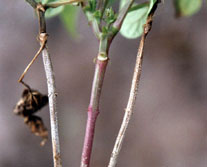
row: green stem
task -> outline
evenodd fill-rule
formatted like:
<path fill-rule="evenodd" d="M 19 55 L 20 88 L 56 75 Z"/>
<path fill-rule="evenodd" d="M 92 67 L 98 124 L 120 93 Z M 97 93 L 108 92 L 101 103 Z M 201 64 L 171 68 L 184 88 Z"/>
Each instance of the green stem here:
<path fill-rule="evenodd" d="M 100 38 L 101 38 L 99 48 L 99 53 L 101 53 L 105 55 L 107 58 L 108 54 L 107 56 L 108 48 L 108 38 L 101 33 Z"/>
<path fill-rule="evenodd" d="M 113 24 L 113 27 L 119 30 L 120 30 L 122 24 L 124 19 L 125 19 L 126 16 L 134 1 L 135 0 L 129 0 L 121 10 L 118 15 L 117 19 L 116 20 Z"/>
<path fill-rule="evenodd" d="M 110 0 L 104 0 L 104 2 L 101 7 L 100 10 L 101 8 L 101 19 L 102 19 L 106 8 L 109 1 Z"/>
<path fill-rule="evenodd" d="M 98 39 L 100 39 L 100 35 L 101 33 L 100 28 L 99 24 L 100 25 L 98 21 L 93 15 L 91 12 L 87 11 L 86 10 L 85 14 L 89 22 L 89 23 L 91 26 L 95 35 Z"/>

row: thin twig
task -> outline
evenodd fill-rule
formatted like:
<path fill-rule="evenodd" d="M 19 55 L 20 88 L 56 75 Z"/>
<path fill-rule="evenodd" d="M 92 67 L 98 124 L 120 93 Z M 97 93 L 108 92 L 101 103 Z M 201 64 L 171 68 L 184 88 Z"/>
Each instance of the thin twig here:
<path fill-rule="evenodd" d="M 45 37 L 44 40 L 41 44 L 39 49 L 31 61 L 27 66 L 24 71 L 20 77 L 18 81 L 19 82 L 25 85 L 25 83 L 23 81 L 25 75 L 31 66 L 37 58 L 45 46 L 47 40 Z"/>
<path fill-rule="evenodd" d="M 115 167 L 117 163 L 117 161 L 122 145 L 130 119 L 132 114 L 136 99 L 137 95 L 138 88 L 140 79 L 142 66 L 143 54 L 144 45 L 146 37 L 149 32 L 151 28 L 152 21 L 152 17 L 157 6 L 157 4 L 156 3 L 152 10 L 147 19 L 147 21 L 145 25 L 144 26 L 144 31 L 142 36 L 140 42 L 138 50 L 136 62 L 131 86 L 130 93 L 127 106 L 125 110 L 125 112 L 121 126 L 117 137 L 115 143 L 110 159 L 110 161 L 108 167 Z"/>
<path fill-rule="evenodd" d="M 99 39 L 100 39 L 101 30 L 100 29 L 100 25 L 97 20 L 91 12 L 86 11 L 85 14 L 87 18 L 89 23 L 91 26 L 94 33 L 98 40 Z"/>
<path fill-rule="evenodd" d="M 119 12 L 116 20 L 112 25 L 112 27 L 113 31 L 111 33 L 110 31 L 108 35 L 109 37 L 109 41 L 111 42 L 113 39 L 117 34 L 120 30 L 124 20 L 131 7 L 134 2 L 134 0 L 128 0 L 126 4 L 124 6 Z"/>
<path fill-rule="evenodd" d="M 101 15 L 100 20 L 102 20 L 105 10 L 109 1 L 110 0 L 99 0 L 98 2 L 97 9 L 101 11 Z"/>
<path fill-rule="evenodd" d="M 128 0 L 128 1 L 124 6 L 119 13 L 117 18 L 115 22 L 113 23 L 113 27 L 119 30 L 120 30 L 122 24 L 128 12 L 134 1 L 135 0 Z"/>
<path fill-rule="evenodd" d="M 62 167 L 60 153 L 59 135 L 58 130 L 58 120 L 56 106 L 57 102 L 56 97 L 57 96 L 55 83 L 55 79 L 53 70 L 52 63 L 46 44 L 48 35 L 46 32 L 46 23 L 44 15 L 45 14 L 45 10 L 44 6 L 40 3 L 37 3 L 33 0 L 26 0 L 35 10 L 37 12 L 39 27 L 39 38 L 40 48 L 30 64 L 29 64 L 27 69 L 26 67 L 26 72 L 40 53 L 42 50 L 42 54 L 45 71 L 47 80 L 48 91 L 49 103 L 50 117 L 51 129 L 52 143 L 53 155 L 54 167 Z M 27 86 L 22 80 L 24 76 L 23 74 L 23 77 L 20 77 L 20 81 Z"/>
<path fill-rule="evenodd" d="M 56 90 L 55 79 L 53 70 L 52 63 L 48 50 L 44 44 L 45 48 L 42 50 L 42 54 L 45 71 L 47 80 L 48 93 L 49 103 L 50 114 L 51 132 L 52 141 L 53 155 L 54 167 L 62 167 L 60 153 L 59 135 L 58 130 L 58 120 L 56 106 L 57 102 L 56 97 L 57 95 Z M 40 6 L 39 9 L 41 10 L 37 10 L 38 14 L 39 26 L 39 33 L 40 33 L 39 37 L 40 45 L 42 45 L 44 41 L 44 37 L 45 39 L 47 37 L 46 28 L 46 24 L 44 15 L 45 11 L 40 8 L 44 6 Z"/>

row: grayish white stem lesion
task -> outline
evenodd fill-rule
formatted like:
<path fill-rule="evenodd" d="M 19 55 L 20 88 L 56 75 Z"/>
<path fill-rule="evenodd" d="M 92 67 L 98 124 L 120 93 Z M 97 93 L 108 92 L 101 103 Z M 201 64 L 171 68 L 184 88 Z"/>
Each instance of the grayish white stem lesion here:
<path fill-rule="evenodd" d="M 137 54 L 136 62 L 134 70 L 132 82 L 131 86 L 130 93 L 127 105 L 121 126 L 117 137 L 115 143 L 110 159 L 110 161 L 108 167 L 115 167 L 117 163 L 117 161 L 120 151 L 122 147 L 123 141 L 126 134 L 126 131 L 134 108 L 137 95 L 138 89 L 141 73 L 142 66 L 143 54 L 144 45 L 146 37 L 149 32 L 151 28 L 152 20 L 153 15 L 157 7 L 157 5 L 159 2 L 158 0 L 154 5 L 149 15 L 148 16 L 146 23 L 144 26 L 144 31 L 141 38 Z"/>
<path fill-rule="evenodd" d="M 26 69 L 26 70 L 22 75 L 19 80 L 19 82 L 22 82 L 26 87 L 27 85 L 21 80 L 25 77 L 24 76 L 30 67 L 37 57 L 41 52 L 42 50 L 42 54 L 45 71 L 47 80 L 48 93 L 49 103 L 50 117 L 51 129 L 52 143 L 53 155 L 54 167 L 62 167 L 60 153 L 59 133 L 58 132 L 58 119 L 56 107 L 57 102 L 56 97 L 57 95 L 56 90 L 55 79 L 52 64 L 52 62 L 46 45 L 47 41 L 47 35 L 46 28 L 45 13 L 47 8 L 41 3 L 38 3 L 34 0 L 26 0 L 34 9 L 36 12 L 38 17 L 39 27 L 39 38 L 40 48 L 35 56 L 31 62 Z M 69 1 L 72 2 L 73 0 Z"/>
<path fill-rule="evenodd" d="M 125 135 L 133 110 L 136 98 L 139 82 L 141 74 L 142 61 L 143 55 L 143 51 L 144 41 L 145 37 L 142 37 L 140 44 L 135 67 L 132 81 L 130 93 L 128 101 L 127 107 L 125 110 L 125 112 L 121 126 L 117 137 L 115 143 L 111 156 L 110 161 L 108 167 L 115 167 L 117 163 L 117 161 L 122 145 Z"/>
<path fill-rule="evenodd" d="M 52 63 L 51 60 L 49 53 L 46 47 L 42 50 L 42 55 L 45 71 L 47 80 L 48 92 L 49 103 L 50 113 L 51 131 L 52 140 L 53 152 L 54 167 L 62 167 L 60 156 L 60 146 L 59 142 L 58 123 L 58 119 L 56 107 L 57 101 L 57 96 L 56 89 L 55 80 Z"/>

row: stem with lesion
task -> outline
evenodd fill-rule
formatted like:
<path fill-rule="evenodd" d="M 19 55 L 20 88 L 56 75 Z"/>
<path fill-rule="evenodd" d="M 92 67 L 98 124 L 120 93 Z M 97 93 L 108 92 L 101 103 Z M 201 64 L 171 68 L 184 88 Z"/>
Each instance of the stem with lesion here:
<path fill-rule="evenodd" d="M 24 77 L 24 76 L 32 64 L 40 53 L 42 51 L 43 62 L 45 70 L 46 77 L 47 79 L 48 95 L 49 101 L 50 119 L 51 127 L 52 145 L 53 155 L 54 167 L 62 167 L 60 153 L 59 133 L 58 132 L 58 120 L 56 107 L 57 101 L 56 99 L 57 95 L 56 90 L 55 79 L 53 70 L 52 63 L 46 44 L 48 35 L 47 36 L 46 29 L 46 23 L 44 15 L 46 10 L 42 4 L 37 2 L 33 0 L 26 0 L 35 10 L 37 12 L 39 27 L 39 34 L 38 39 L 40 44 L 40 48 L 35 56 L 22 75 L 19 80 L 19 82 L 23 83 L 26 87 L 27 85 L 22 81 Z"/>
<path fill-rule="evenodd" d="M 62 167 L 60 153 L 59 133 L 58 130 L 58 120 L 56 104 L 57 104 L 57 96 L 56 89 L 55 80 L 52 63 L 46 44 L 42 52 L 43 62 L 45 70 L 46 77 L 47 79 L 48 92 L 49 104 L 50 114 L 51 132 L 52 141 L 53 155 L 54 167 Z M 40 39 L 40 46 L 41 44 L 41 35 L 47 34 L 46 31 L 46 27 L 44 13 L 46 11 L 43 11 L 39 10 L 38 16 L 39 22 L 40 36 L 39 41 Z"/>
<path fill-rule="evenodd" d="M 137 55 L 136 65 L 135 65 L 133 77 L 131 87 L 130 94 L 128 102 L 123 119 L 118 135 L 115 142 L 113 150 L 111 155 L 110 160 L 108 167 L 115 167 L 117 163 L 118 158 L 122 145 L 125 135 L 132 113 L 136 98 L 137 94 L 138 87 L 141 74 L 142 63 L 143 57 L 143 50 L 145 39 L 146 36 L 144 34 L 141 39 Z"/>
<path fill-rule="evenodd" d="M 144 45 L 146 38 L 146 37 L 151 29 L 152 22 L 152 18 L 159 2 L 158 0 L 154 5 L 149 15 L 148 16 L 146 23 L 144 26 L 143 33 L 141 37 L 141 38 L 137 54 L 136 62 L 133 75 L 130 92 L 128 101 L 127 105 L 121 126 L 117 137 L 115 142 L 113 150 L 111 155 L 110 160 L 108 167 L 115 167 L 117 163 L 118 158 L 124 139 L 128 125 L 132 115 L 135 104 L 136 99 L 137 95 L 140 78 L 141 74 L 143 57 L 143 53 Z"/>

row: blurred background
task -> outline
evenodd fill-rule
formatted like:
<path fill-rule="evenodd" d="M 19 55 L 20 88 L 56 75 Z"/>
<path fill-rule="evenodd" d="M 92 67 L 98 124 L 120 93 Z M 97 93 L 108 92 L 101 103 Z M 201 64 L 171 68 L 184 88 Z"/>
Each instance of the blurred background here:
<path fill-rule="evenodd" d="M 207 51 L 206 45 L 207 41 L 206 2 L 198 13 L 190 17 L 176 19 L 172 1 L 166 1 L 159 6 L 154 18 L 153 27 L 146 40 L 143 68 L 137 101 L 133 116 L 129 126 L 117 166 L 123 167 L 205 167 L 207 163 Z M 0 167 L 53 167 L 51 144 L 50 138 L 44 147 L 39 146 L 41 139 L 31 134 L 28 128 L 24 123 L 22 118 L 13 114 L 13 108 L 19 99 L 24 88 L 17 80 L 40 46 L 36 40 L 38 31 L 37 20 L 31 7 L 23 0 L 12 0 L 6 1 L 0 0 L 0 133 Z M 84 14 L 80 13 L 77 28 L 80 35 L 78 40 L 72 39 L 67 33 L 58 17 L 47 20 L 47 25 L 49 36 L 48 44 L 52 59 L 57 83 L 59 125 L 62 161 L 65 167 L 79 167 L 87 116 L 87 111 L 94 69 L 93 59 L 96 57 L 98 45 L 97 41 L 88 25 Z M 110 61 L 108 65 L 101 98 L 100 113 L 97 122 L 91 165 L 95 167 L 104 167 L 108 164 L 110 156 L 121 122 L 128 99 L 139 39 L 129 40 L 118 35 L 114 40 L 110 50 Z M 37 89 L 46 94 L 47 90 L 45 75 L 41 55 L 26 75 L 24 81 L 29 84 L 32 88 Z M 42 117 L 48 129 L 50 129 L 48 105 L 37 114 Z"/>

